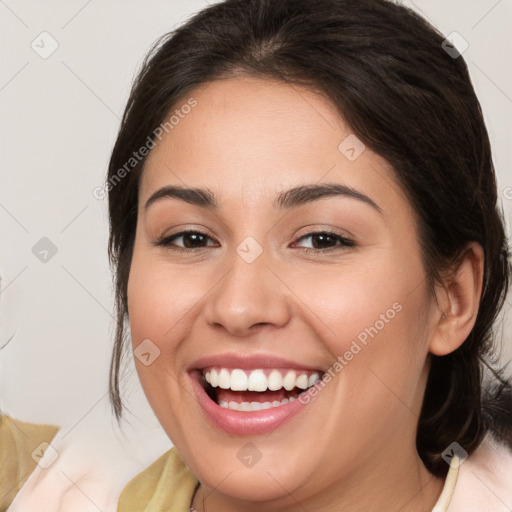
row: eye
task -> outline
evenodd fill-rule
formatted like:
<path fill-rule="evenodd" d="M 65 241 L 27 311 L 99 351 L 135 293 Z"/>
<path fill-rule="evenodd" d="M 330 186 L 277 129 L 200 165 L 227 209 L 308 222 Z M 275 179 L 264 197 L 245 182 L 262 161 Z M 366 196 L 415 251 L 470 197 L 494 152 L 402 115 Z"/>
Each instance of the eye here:
<path fill-rule="evenodd" d="M 312 241 L 312 246 L 308 247 L 303 247 L 307 250 L 320 251 L 329 251 L 337 248 L 349 247 L 353 247 L 356 245 L 354 241 L 346 237 L 331 232 L 322 231 L 310 233 L 299 238 L 294 244 L 294 245 L 302 240 L 311 239 Z"/>
<path fill-rule="evenodd" d="M 207 240 L 214 240 L 206 234 L 197 230 L 191 230 L 187 231 L 184 231 L 165 237 L 151 244 L 158 246 L 168 247 L 173 250 L 180 251 L 188 251 L 196 249 L 201 249 L 207 245 L 204 245 Z M 177 245 L 176 241 L 181 241 L 182 245 Z"/>
<path fill-rule="evenodd" d="M 160 239 L 152 243 L 155 246 L 162 246 L 177 251 L 191 251 L 207 247 L 207 241 L 214 241 L 210 236 L 203 232 L 196 230 L 187 230 Z M 330 232 L 320 231 L 307 234 L 299 238 L 293 245 L 294 247 L 301 241 L 312 239 L 312 246 L 303 248 L 308 251 L 325 252 L 338 248 L 349 247 L 355 247 L 355 242 L 349 238 Z"/>

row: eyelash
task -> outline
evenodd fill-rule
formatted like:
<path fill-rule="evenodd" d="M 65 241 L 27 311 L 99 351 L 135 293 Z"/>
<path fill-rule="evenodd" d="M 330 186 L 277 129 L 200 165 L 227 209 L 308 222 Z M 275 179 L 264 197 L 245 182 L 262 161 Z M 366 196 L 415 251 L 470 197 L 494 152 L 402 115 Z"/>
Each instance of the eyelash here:
<path fill-rule="evenodd" d="M 303 235 L 296 240 L 294 244 L 304 239 L 318 235 L 328 236 L 340 242 L 340 246 L 336 247 L 331 247 L 324 249 L 318 249 L 305 247 L 301 249 L 307 252 L 313 252 L 317 253 L 322 252 L 331 252 L 335 250 L 350 247 L 355 247 L 355 243 L 353 240 L 335 233 L 327 231 L 316 231 Z M 189 248 L 172 245 L 172 241 L 185 235 L 196 234 L 203 236 L 212 240 L 210 236 L 199 230 L 186 230 L 160 239 L 152 243 L 154 246 L 165 247 L 177 252 L 189 252 L 204 249 L 207 247 Z"/>

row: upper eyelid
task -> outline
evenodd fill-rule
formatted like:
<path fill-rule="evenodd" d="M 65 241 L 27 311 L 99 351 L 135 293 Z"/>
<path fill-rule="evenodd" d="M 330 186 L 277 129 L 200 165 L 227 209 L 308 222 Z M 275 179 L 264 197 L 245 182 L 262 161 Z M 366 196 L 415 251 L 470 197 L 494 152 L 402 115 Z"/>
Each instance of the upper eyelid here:
<path fill-rule="evenodd" d="M 320 233 L 328 233 L 348 239 L 355 239 L 355 236 L 353 235 L 346 229 L 342 230 L 338 227 L 338 233 L 336 229 L 326 225 L 318 224 L 309 224 L 299 230 L 300 234 L 296 235 L 296 239 L 303 236 Z M 181 230 L 169 235 L 164 235 L 160 237 L 161 239 L 166 238 L 170 238 L 175 236 L 182 235 L 185 233 L 196 232 L 215 239 L 215 236 L 210 234 L 207 228 L 188 227 L 186 226 L 179 229 Z M 229 234 L 231 234 L 232 230 L 229 230 Z M 304 232 L 303 230 L 309 230 Z"/>
<path fill-rule="evenodd" d="M 326 234 L 334 237 L 338 241 L 342 241 L 349 242 L 341 245 L 343 246 L 355 246 L 356 244 L 355 240 L 351 237 L 331 231 L 325 230 L 326 231 L 319 230 L 321 231 L 313 231 L 299 236 L 294 239 L 293 244 L 295 244 L 305 238 L 320 234 Z M 335 249 L 335 246 L 327 249 L 326 248 L 323 252 L 327 251 L 330 249 Z M 303 248 L 309 250 L 316 250 L 309 248 Z M 322 250 L 317 251 L 322 252 Z"/>
<path fill-rule="evenodd" d="M 353 237 L 338 233 L 332 230 L 319 228 L 318 229 L 301 234 L 295 237 L 293 243 L 296 243 L 304 238 L 320 234 L 325 234 L 333 236 L 339 239 L 349 241 L 355 244 L 355 241 Z M 168 243 L 173 239 L 182 237 L 188 234 L 199 234 L 206 237 L 215 242 L 219 243 L 214 237 L 206 233 L 201 230 L 195 229 L 185 229 L 169 235 L 161 237 L 159 241 L 161 242 Z M 192 248 L 184 248 L 186 249 L 195 250 Z M 200 249 L 205 247 L 201 247 Z"/>
<path fill-rule="evenodd" d="M 182 237 L 188 234 L 199 234 L 212 240 L 216 242 L 216 243 L 220 243 L 214 237 L 200 230 L 194 229 L 189 229 L 185 230 L 182 230 L 172 234 L 163 236 L 159 240 L 164 241 Z"/>

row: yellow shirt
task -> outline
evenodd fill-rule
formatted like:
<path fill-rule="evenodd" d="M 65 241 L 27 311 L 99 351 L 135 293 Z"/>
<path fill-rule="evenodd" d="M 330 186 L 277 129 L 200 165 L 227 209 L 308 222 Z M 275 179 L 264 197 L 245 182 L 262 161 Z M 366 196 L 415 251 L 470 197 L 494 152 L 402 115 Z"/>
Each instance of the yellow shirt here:
<path fill-rule="evenodd" d="M 134 477 L 123 490 L 118 505 L 117 512 L 189 512 L 193 498 L 198 482 L 183 462 L 175 447 L 174 447 L 158 459 L 145 470 Z"/>
<path fill-rule="evenodd" d="M 119 500 L 117 512 L 189 512 L 198 483 L 196 479 L 185 465 L 174 446 L 146 469 L 133 478 L 124 489 Z M 454 490 L 458 473 L 458 464 L 452 464 L 448 472 L 443 490 L 432 512 L 446 512 L 450 503 Z"/>
<path fill-rule="evenodd" d="M 46 425 L 35 425 L 19 421 L 0 414 L 0 512 L 5 512 L 13 499 L 37 465 L 37 461 L 42 455 L 45 449 L 58 431 L 57 427 Z"/>

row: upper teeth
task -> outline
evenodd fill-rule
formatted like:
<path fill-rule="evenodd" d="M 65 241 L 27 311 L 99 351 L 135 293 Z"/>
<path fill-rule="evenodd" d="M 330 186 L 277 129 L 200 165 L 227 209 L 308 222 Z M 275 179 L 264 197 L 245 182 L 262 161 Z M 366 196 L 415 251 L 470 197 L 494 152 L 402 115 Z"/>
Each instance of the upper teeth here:
<path fill-rule="evenodd" d="M 283 388 L 289 391 L 296 387 L 303 389 L 307 389 L 320 380 L 320 372 L 314 372 L 298 371 L 291 370 L 285 371 L 284 376 L 282 372 L 278 370 L 271 370 L 267 376 L 269 370 L 257 369 L 253 370 L 231 369 L 222 368 L 220 369 L 210 369 L 204 373 L 206 381 L 213 387 L 218 387 L 235 391 L 257 391 L 262 392 L 268 390 L 275 391 Z"/>

